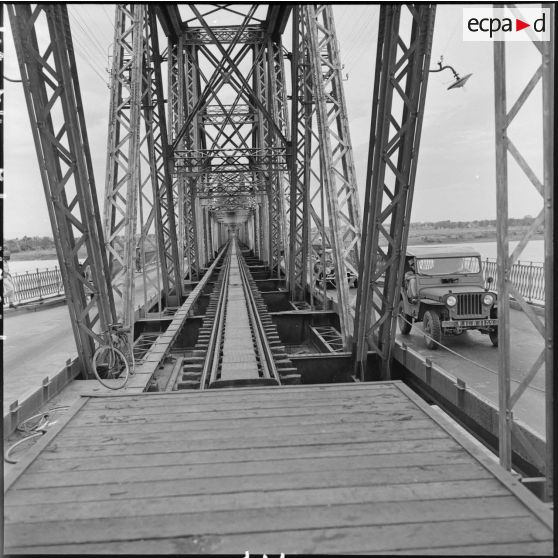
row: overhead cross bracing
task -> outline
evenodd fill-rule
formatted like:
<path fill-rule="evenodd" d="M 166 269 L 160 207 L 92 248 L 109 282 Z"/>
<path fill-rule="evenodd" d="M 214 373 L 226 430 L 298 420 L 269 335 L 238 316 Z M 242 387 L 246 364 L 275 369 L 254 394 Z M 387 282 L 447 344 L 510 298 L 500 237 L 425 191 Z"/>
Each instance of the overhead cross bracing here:
<path fill-rule="evenodd" d="M 342 87 L 341 67 L 331 7 L 236 5 L 169 6 L 155 9 L 169 41 L 169 144 L 174 171 L 173 186 L 179 235 L 179 249 L 188 263 L 190 276 L 195 276 L 204 265 L 203 256 L 212 252 L 204 245 L 203 220 L 240 224 L 249 222 L 257 255 L 268 265 L 275 276 L 287 275 L 293 297 L 303 297 L 316 286 L 307 281 L 306 271 L 331 248 L 337 273 L 357 272 L 360 240 L 359 207 L 346 110 Z M 342 312 L 342 335 L 348 348 L 352 329 L 347 288 L 342 284 L 339 291 L 347 309 Z M 282 38 L 289 20 L 291 24 L 292 53 L 282 45 Z M 303 214 L 308 216 L 308 229 L 313 235 L 301 235 Z M 310 193 L 302 204 L 301 189 Z"/>

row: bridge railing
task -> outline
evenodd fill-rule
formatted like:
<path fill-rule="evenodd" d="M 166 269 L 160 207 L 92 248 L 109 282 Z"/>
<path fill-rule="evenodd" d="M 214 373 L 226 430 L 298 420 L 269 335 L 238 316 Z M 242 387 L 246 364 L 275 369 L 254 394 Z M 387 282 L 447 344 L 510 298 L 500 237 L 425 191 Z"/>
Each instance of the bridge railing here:
<path fill-rule="evenodd" d="M 64 289 L 60 268 L 56 267 L 53 269 L 37 270 L 34 272 L 29 272 L 18 274 L 11 274 L 14 290 L 13 299 L 15 303 L 23 303 L 64 294 Z"/>
<path fill-rule="evenodd" d="M 544 304 L 545 298 L 544 264 L 535 262 L 518 262 L 512 266 L 510 274 L 511 281 L 515 287 L 526 300 L 528 302 L 532 302 Z M 488 288 L 487 277 L 493 277 L 492 289 L 496 291 L 497 273 L 497 263 L 495 259 L 491 258 L 487 258 L 482 261 L 485 284 Z"/>
<path fill-rule="evenodd" d="M 12 278 L 14 286 L 14 303 L 20 303 L 29 302 L 35 300 L 41 300 L 45 298 L 64 294 L 64 288 L 59 267 L 53 269 L 39 270 L 18 274 L 13 274 Z M 545 291 L 544 272 L 544 264 L 533 262 L 519 262 L 511 267 L 511 279 L 514 285 L 527 301 L 544 304 Z M 487 258 L 482 261 L 485 284 L 488 288 L 487 277 L 493 277 L 492 289 L 495 289 L 497 278 L 497 268 L 496 259 Z"/>
<path fill-rule="evenodd" d="M 35 272 L 15 273 L 11 274 L 14 289 L 14 293 L 9 301 L 16 304 L 38 301 L 48 298 L 65 294 L 61 273 L 59 268 L 56 265 L 54 269 L 36 270 Z M 156 254 L 153 252 L 146 252 L 146 268 L 151 267 L 157 264 Z"/>

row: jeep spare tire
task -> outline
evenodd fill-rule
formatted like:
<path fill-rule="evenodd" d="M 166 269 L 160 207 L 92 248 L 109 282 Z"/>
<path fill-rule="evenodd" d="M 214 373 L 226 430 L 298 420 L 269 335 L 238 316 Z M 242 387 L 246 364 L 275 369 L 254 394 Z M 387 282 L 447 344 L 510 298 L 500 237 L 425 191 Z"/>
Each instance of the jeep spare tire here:
<path fill-rule="evenodd" d="M 425 312 L 423 319 L 423 327 L 425 335 L 425 343 L 428 349 L 434 350 L 438 349 L 441 338 L 441 326 L 439 314 L 437 312 L 429 310 Z"/>

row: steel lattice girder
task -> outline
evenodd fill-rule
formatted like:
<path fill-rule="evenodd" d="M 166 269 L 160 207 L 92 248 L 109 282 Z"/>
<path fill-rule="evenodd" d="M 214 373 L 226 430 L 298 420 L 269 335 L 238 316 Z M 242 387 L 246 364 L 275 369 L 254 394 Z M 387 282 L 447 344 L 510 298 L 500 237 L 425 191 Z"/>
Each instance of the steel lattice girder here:
<path fill-rule="evenodd" d="M 551 501 L 553 493 L 553 342 L 551 330 L 554 310 L 553 285 L 553 161 L 554 123 L 553 112 L 554 60 L 553 55 L 555 26 L 551 26 L 551 41 L 537 41 L 535 35 L 531 35 L 533 47 L 541 54 L 541 62 L 508 112 L 507 103 L 505 42 L 494 42 L 497 209 L 497 278 L 499 330 L 498 334 L 499 402 L 499 452 L 501 465 L 510 471 L 512 464 L 512 449 L 529 457 L 545 475 L 545 500 Z M 508 228 L 508 152 L 543 199 L 543 207 L 514 250 L 510 254 Z M 519 258 L 526 245 L 541 225 L 544 225 L 545 321 L 541 321 L 512 282 L 510 271 Z M 510 136 L 509 128 L 540 80 L 542 83 L 543 176 L 541 181 L 522 155 Z M 510 295 L 521 305 L 522 309 L 544 340 L 543 349 L 515 391 L 511 394 L 510 329 Z M 543 365 L 545 370 L 545 391 L 546 455 L 539 455 L 535 449 L 514 426 L 513 408 Z M 517 19 L 524 18 L 517 8 L 510 7 Z M 550 20 L 554 21 L 554 5 L 548 4 L 551 14 Z M 534 129 L 539 124 L 532 120 Z M 502 8 L 494 7 L 497 12 Z"/>
<path fill-rule="evenodd" d="M 174 215 L 171 177 L 168 165 L 166 120 L 163 106 L 160 60 L 154 13 L 148 13 L 144 5 L 117 5 L 113 65 L 111 77 L 111 95 L 105 205 L 105 232 L 113 276 L 113 291 L 123 299 L 123 324 L 133 328 L 134 316 L 134 259 L 138 246 L 145 263 L 146 244 L 158 251 L 163 292 L 166 298 L 173 294 L 180 298 L 182 289 Z M 136 248 L 136 234 L 138 205 L 141 219 L 139 244 Z M 144 280 L 160 290 L 160 285 L 144 273 Z M 150 232 L 154 224 L 156 240 Z M 143 210 L 146 205 L 150 208 L 148 213 Z M 144 288 L 144 299 L 148 293 Z"/>
<path fill-rule="evenodd" d="M 8 6 L 8 10 L 28 108 L 50 220 L 82 372 L 92 376 L 92 359 L 95 341 L 102 342 L 97 331 L 104 331 L 115 318 L 115 307 L 110 288 L 107 259 L 103 247 L 103 237 L 81 97 L 67 10 L 65 5 L 36 5 L 14 4 Z M 38 38 L 37 29 L 46 19 L 48 29 L 48 39 L 46 43 Z M 83 265 L 79 265 L 78 250 L 86 248 L 86 257 Z M 95 293 L 87 303 L 86 297 L 86 285 Z M 89 265 L 91 270 L 91 283 L 86 279 L 84 271 Z"/>
<path fill-rule="evenodd" d="M 293 98 L 293 111 L 292 140 L 295 152 L 291 174 L 291 254 L 290 289 L 294 294 L 303 292 L 306 270 L 313 262 L 307 259 L 325 258 L 325 248 L 331 248 L 336 278 L 345 278 L 349 269 L 356 273 L 360 247 L 359 202 L 342 80 L 341 67 L 331 7 L 326 5 L 299 7 L 293 21 L 295 28 L 292 35 L 296 38 L 293 56 L 293 85 L 297 88 Z M 348 285 L 345 280 L 337 280 L 339 318 L 344 346 L 349 347 L 353 331 Z M 321 254 L 313 246 L 319 243 L 322 247 Z M 310 283 L 311 297 L 314 285 Z M 305 205 L 301 212 L 300 201 Z"/>
<path fill-rule="evenodd" d="M 383 378 L 390 379 L 390 365 L 408 232 L 428 75 L 435 11 L 435 7 L 430 4 L 402 5 L 381 5 L 380 10 L 379 29 L 374 88 L 370 146 L 367 174 L 365 211 L 363 225 L 363 242 L 356 307 L 355 330 L 356 359 L 357 371 L 362 375 L 365 369 L 368 342 L 381 358 Z M 400 34 L 401 10 L 407 10 L 412 19 L 410 36 L 404 39 Z M 387 250 L 380 246 L 381 240 L 387 240 Z M 384 276 L 383 287 L 380 280 Z"/>
<path fill-rule="evenodd" d="M 187 182 L 193 208 L 197 207 L 200 199 L 209 199 L 214 211 L 209 215 L 214 218 L 233 207 L 242 208 L 241 199 L 245 200 L 247 208 L 252 208 L 254 203 L 253 195 L 266 187 L 272 205 L 271 212 L 278 216 L 265 222 L 275 230 L 267 239 L 273 244 L 265 250 L 274 256 L 273 260 L 278 273 L 281 250 L 281 208 L 282 198 L 279 194 L 282 183 L 277 177 L 278 173 L 287 169 L 285 136 L 285 118 L 278 118 L 285 114 L 285 96 L 281 47 L 274 43 L 269 44 L 262 29 L 257 32 L 258 41 L 245 41 L 247 28 L 251 24 L 256 7 L 248 6 L 241 25 L 228 28 L 211 28 L 195 5 L 189 7 L 195 17 L 188 24 L 195 22 L 202 26 L 193 30 L 188 26 L 181 37 L 187 53 L 185 70 L 187 114 L 172 140 L 175 169 Z M 207 239 L 199 235 L 207 235 L 207 226 L 186 218 L 196 232 L 198 252 L 207 250 Z M 273 78 L 283 80 L 280 86 L 275 84 L 276 93 L 280 98 L 271 103 L 272 88 L 268 85 Z M 207 40 L 199 41 L 201 30 Z M 227 202 L 227 194 L 236 201 Z M 192 214 L 200 216 L 199 207 Z M 274 180 L 278 187 L 269 184 Z M 230 98 L 231 90 L 235 98 Z"/>

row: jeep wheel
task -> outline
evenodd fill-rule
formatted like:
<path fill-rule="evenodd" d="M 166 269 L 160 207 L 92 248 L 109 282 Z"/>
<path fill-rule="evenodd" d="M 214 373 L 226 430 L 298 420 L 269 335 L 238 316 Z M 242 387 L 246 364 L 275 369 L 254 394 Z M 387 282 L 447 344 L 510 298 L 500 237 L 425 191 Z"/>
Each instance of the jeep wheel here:
<path fill-rule="evenodd" d="M 401 299 L 399 307 L 398 323 L 401 334 L 405 335 L 409 334 L 412 328 L 412 317 L 404 312 L 404 304 Z"/>
<path fill-rule="evenodd" d="M 489 332 L 489 336 L 492 343 L 494 347 L 498 347 L 498 330 L 497 326 L 494 330 Z"/>
<path fill-rule="evenodd" d="M 425 335 L 425 343 L 428 349 L 435 350 L 440 346 L 438 344 L 441 340 L 441 329 L 440 318 L 437 312 L 429 310 L 425 312 L 423 319 L 423 327 Z"/>

